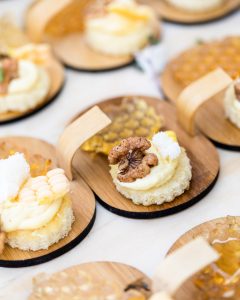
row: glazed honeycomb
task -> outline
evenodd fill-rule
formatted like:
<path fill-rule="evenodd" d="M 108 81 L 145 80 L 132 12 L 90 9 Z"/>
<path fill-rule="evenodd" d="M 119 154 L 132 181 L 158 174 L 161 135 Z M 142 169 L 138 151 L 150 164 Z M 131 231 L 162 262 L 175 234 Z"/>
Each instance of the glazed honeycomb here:
<path fill-rule="evenodd" d="M 224 40 L 202 44 L 185 52 L 176 59 L 171 66 L 171 71 L 175 80 L 184 87 L 215 69 L 220 66 L 224 70 L 234 79 L 238 78 L 240 75 L 240 37 L 235 37 L 229 37 L 224 39 Z"/>
<path fill-rule="evenodd" d="M 118 284 L 112 281 L 106 280 L 104 278 L 100 279 L 95 276 L 83 271 L 78 269 L 78 267 L 72 267 L 70 269 L 56 273 L 52 275 L 41 274 L 36 277 L 33 281 L 34 285 L 33 292 L 29 299 L 32 300 L 42 299 L 43 300 L 53 299 L 53 298 L 65 300 L 74 299 L 78 299 L 91 300 L 95 299 L 128 300 L 146 300 L 147 298 L 138 291 L 125 292 L 120 288 Z"/>
<path fill-rule="evenodd" d="M 5 159 L 17 152 L 20 152 L 24 154 L 26 159 L 30 166 L 30 168 L 31 176 L 34 177 L 46 175 L 47 172 L 52 169 L 52 161 L 49 159 L 47 159 L 42 156 L 38 154 L 34 154 L 34 155 L 30 154 L 26 149 L 22 148 L 16 148 L 13 144 L 5 142 L 1 142 L 0 145 L 0 159 Z"/>
<path fill-rule="evenodd" d="M 46 34 L 48 35 L 57 37 L 66 35 L 67 34 L 75 32 L 82 32 L 84 29 L 84 19 L 85 11 L 90 3 L 94 0 L 72 0 L 70 4 L 64 9 L 57 14 L 50 20 L 45 29 Z"/>
<path fill-rule="evenodd" d="M 200 272 L 195 281 L 195 284 L 201 292 L 198 300 L 221 300 L 225 299 L 234 300 L 240 299 L 240 225 L 237 220 L 233 217 L 229 217 L 228 219 L 229 223 L 229 226 L 226 231 L 223 235 L 219 231 L 222 229 L 216 229 L 212 234 L 212 240 L 211 244 L 221 255 L 220 259 L 206 268 L 201 272 Z M 221 239 L 217 239 L 219 232 L 221 235 Z"/>
<path fill-rule="evenodd" d="M 120 143 L 121 140 L 126 138 L 135 136 L 151 138 L 156 132 L 158 132 L 163 125 L 163 121 L 162 117 L 158 115 L 153 107 L 149 105 L 143 100 L 140 98 L 136 98 L 130 97 L 122 100 L 121 105 L 110 105 L 103 110 L 109 117 L 112 121 L 112 123 L 93 137 L 83 144 L 82 149 L 86 151 L 101 153 L 108 155 L 111 149 L 115 146 Z"/>

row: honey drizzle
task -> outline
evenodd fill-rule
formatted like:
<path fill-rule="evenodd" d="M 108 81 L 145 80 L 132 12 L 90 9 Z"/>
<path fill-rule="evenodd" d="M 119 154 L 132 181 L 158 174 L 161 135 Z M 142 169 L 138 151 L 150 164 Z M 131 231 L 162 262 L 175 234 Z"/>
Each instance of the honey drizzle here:
<path fill-rule="evenodd" d="M 221 239 L 215 234 L 221 234 L 219 229 L 214 230 L 214 235 L 212 232 L 211 241 L 212 246 L 221 254 L 220 259 L 216 262 L 211 264 L 197 275 L 194 281 L 196 287 L 200 290 L 199 299 L 204 300 L 222 300 L 224 299 L 235 300 L 240 298 L 240 235 L 239 224 L 234 219 L 229 219 L 230 223 L 228 228 L 224 234 L 224 235 Z"/>

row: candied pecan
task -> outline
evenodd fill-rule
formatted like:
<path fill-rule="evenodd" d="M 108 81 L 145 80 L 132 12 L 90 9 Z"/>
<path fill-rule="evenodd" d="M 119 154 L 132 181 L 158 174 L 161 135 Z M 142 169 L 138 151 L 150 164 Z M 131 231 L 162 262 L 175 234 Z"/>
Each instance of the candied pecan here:
<path fill-rule="evenodd" d="M 152 153 L 146 153 L 146 150 L 150 148 L 151 144 L 146 138 L 140 137 L 131 137 L 121 141 L 120 145 L 113 148 L 110 152 L 108 157 L 110 164 L 118 164 L 119 173 L 117 177 L 119 181 L 124 182 L 132 182 L 139 178 L 143 178 L 150 173 L 150 169 L 158 164 L 158 159 L 156 155 Z"/>
<path fill-rule="evenodd" d="M 235 83 L 234 88 L 236 97 L 240 102 L 240 82 L 239 81 Z"/>
<path fill-rule="evenodd" d="M 4 232 L 0 232 L 0 253 L 1 255 L 4 249 L 5 239 L 5 233 Z"/>
<path fill-rule="evenodd" d="M 2 80 L 0 83 L 0 94 L 4 94 L 7 93 L 8 86 L 11 81 L 12 80 L 18 77 L 18 63 L 16 59 L 9 57 L 6 55 L 1 54 L 0 57 L 0 67 L 2 71 Z"/>

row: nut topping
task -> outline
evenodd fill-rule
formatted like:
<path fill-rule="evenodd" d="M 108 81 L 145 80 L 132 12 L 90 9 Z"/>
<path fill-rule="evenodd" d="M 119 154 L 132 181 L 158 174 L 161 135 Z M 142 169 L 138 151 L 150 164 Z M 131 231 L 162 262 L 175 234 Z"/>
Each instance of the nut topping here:
<path fill-rule="evenodd" d="M 110 152 L 108 157 L 109 163 L 113 165 L 118 164 L 119 173 L 117 177 L 119 181 L 124 182 L 132 182 L 139 178 L 143 178 L 150 173 L 150 169 L 158 164 L 158 159 L 156 155 L 152 153 L 146 153 L 146 150 L 150 148 L 151 144 L 146 138 L 140 137 L 131 137 L 121 141 L 120 145 L 113 148 Z"/>
<path fill-rule="evenodd" d="M 236 97 L 240 102 L 240 82 L 239 81 L 235 83 L 234 88 Z"/>
<path fill-rule="evenodd" d="M 8 56 L 4 54 L 0 54 L 0 94 L 6 94 L 8 89 L 8 86 L 11 81 L 12 80 L 18 77 L 18 64 L 17 60 Z"/>

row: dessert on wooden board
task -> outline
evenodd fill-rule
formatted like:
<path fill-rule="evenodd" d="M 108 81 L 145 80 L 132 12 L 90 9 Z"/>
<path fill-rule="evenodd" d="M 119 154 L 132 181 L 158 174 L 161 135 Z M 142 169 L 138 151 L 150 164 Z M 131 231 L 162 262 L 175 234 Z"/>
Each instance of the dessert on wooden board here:
<path fill-rule="evenodd" d="M 64 170 L 57 168 L 51 170 L 46 173 L 36 177 L 32 177 L 30 173 L 30 167 L 25 158 L 23 153 L 15 153 L 7 158 L 0 160 L 0 171 L 1 182 L 0 187 L 1 191 L 0 208 L 1 222 L 0 220 L 1 232 L 5 233 L 5 242 L 13 248 L 17 248 L 23 250 L 30 250 L 35 251 L 43 249 L 48 249 L 51 245 L 56 243 L 61 239 L 68 235 L 71 229 L 74 218 L 71 199 L 69 193 L 70 189 L 70 185 L 68 180 L 64 174 Z"/>
<path fill-rule="evenodd" d="M 160 17 L 171 22 L 178 23 L 188 24 L 192 24 L 203 23 L 215 20 L 223 17 L 235 11 L 239 8 L 239 0 L 137 0 L 141 3 L 146 4 L 151 6 Z"/>
<path fill-rule="evenodd" d="M 134 0 L 93 1 L 89 0 L 82 1 L 78 0 L 73 0 L 61 1 L 57 6 L 54 1 L 44 0 L 35 2 L 28 10 L 26 20 L 27 33 L 32 40 L 37 42 L 42 41 L 48 41 L 52 46 L 57 56 L 67 65 L 74 68 L 94 71 L 114 68 L 123 66 L 133 61 L 134 53 L 151 44 L 153 39 L 159 39 L 160 35 L 160 30 L 158 21 L 154 11 L 150 6 L 140 4 Z M 44 15 L 46 9 L 49 13 Z M 65 21 L 71 18 L 71 22 Z"/>
<path fill-rule="evenodd" d="M 216 179 L 219 163 L 215 147 L 200 134 L 193 138 L 185 132 L 178 123 L 175 109 L 172 105 L 154 98 L 143 96 L 123 96 L 97 103 L 99 107 L 110 117 L 112 123 L 85 142 L 76 154 L 73 161 L 74 167 L 98 196 L 98 200 L 101 204 L 112 212 L 126 217 L 137 218 L 151 218 L 173 213 L 190 205 L 201 199 L 202 191 L 210 190 Z M 109 154 L 110 162 L 106 159 Z"/>
<path fill-rule="evenodd" d="M 215 219 L 199 225 L 189 231 L 179 238 L 170 250 L 170 252 L 174 251 L 178 248 L 186 244 L 193 239 L 200 236 L 207 240 L 209 243 L 220 255 L 219 259 L 214 262 L 196 274 L 190 281 L 186 282 L 185 289 L 191 286 L 195 291 L 196 299 L 210 299 L 217 300 L 228 299 L 235 300 L 239 299 L 240 293 L 240 278 L 239 274 L 240 270 L 240 258 L 239 254 L 240 244 L 240 235 L 239 226 L 240 222 L 239 217 L 228 216 L 223 218 Z"/>
<path fill-rule="evenodd" d="M 160 205 L 165 202 L 171 202 L 178 196 L 184 193 L 185 190 L 189 188 L 192 175 L 192 168 L 188 157 L 184 148 L 181 148 L 177 140 L 176 134 L 172 131 L 155 133 L 151 141 L 143 137 L 132 137 L 122 140 L 119 145 L 115 146 L 110 152 L 108 156 L 110 167 L 110 172 L 117 190 L 127 198 L 132 200 L 136 204 L 141 204 L 147 206 L 155 204 Z"/>
<path fill-rule="evenodd" d="M 17 112 L 23 113 L 32 109 L 33 109 L 44 101 L 49 93 L 52 79 L 45 68 L 45 64 L 51 51 L 47 45 L 39 45 L 28 44 L 19 48 L 9 49 L 7 52 L 0 54 L 0 113 Z"/>

